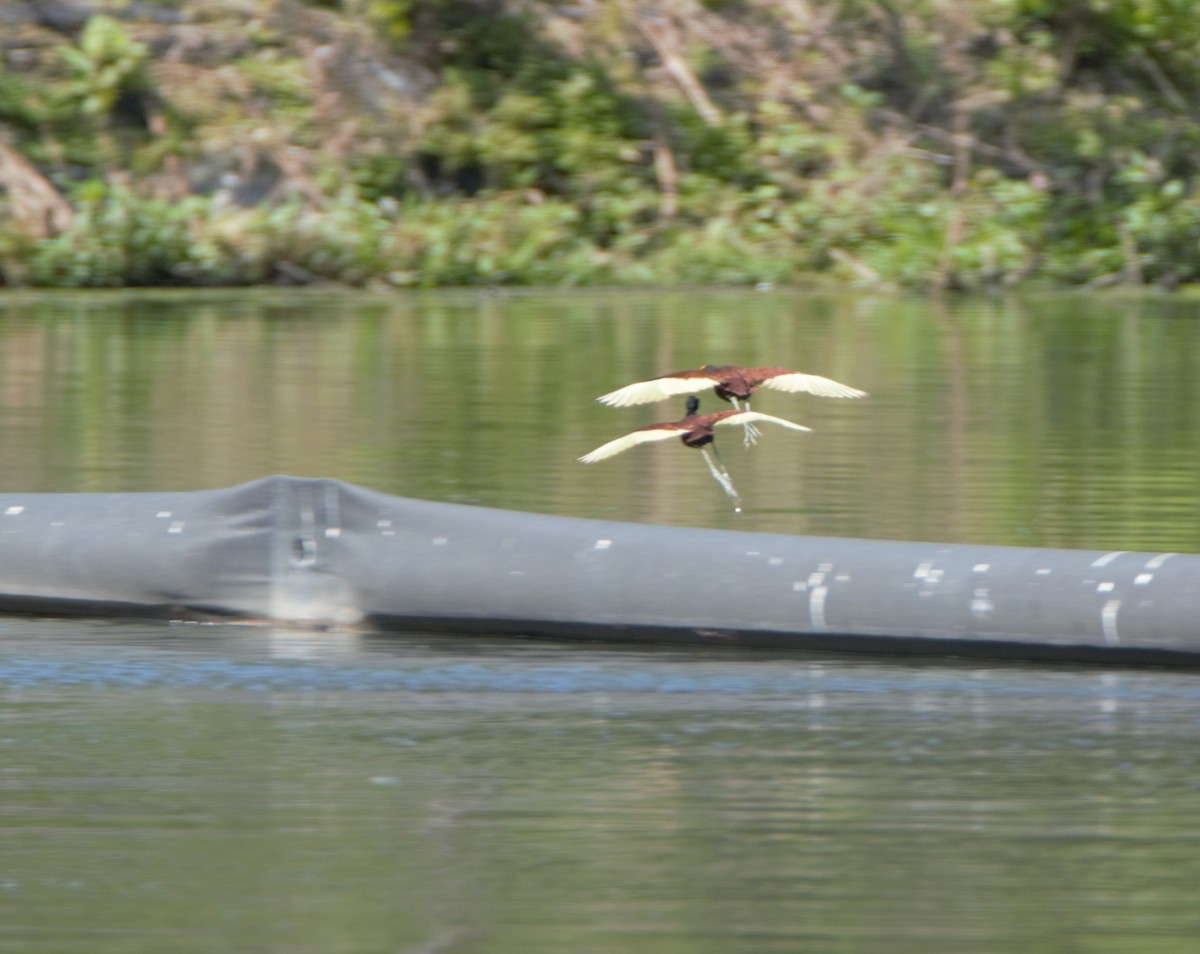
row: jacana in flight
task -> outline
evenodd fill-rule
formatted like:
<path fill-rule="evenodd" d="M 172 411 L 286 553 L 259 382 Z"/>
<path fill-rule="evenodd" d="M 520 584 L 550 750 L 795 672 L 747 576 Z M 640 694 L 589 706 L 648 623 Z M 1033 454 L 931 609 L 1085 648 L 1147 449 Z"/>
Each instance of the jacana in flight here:
<path fill-rule="evenodd" d="M 718 397 L 730 402 L 735 409 L 750 410 L 750 396 L 762 387 L 793 393 L 808 393 L 823 397 L 852 398 L 863 397 L 867 393 L 828 378 L 777 367 L 745 368 L 741 367 L 705 365 L 698 369 L 682 371 L 631 384 L 599 397 L 601 403 L 615 407 L 625 407 L 713 389 Z M 746 446 L 753 443 L 759 434 L 757 428 L 747 421 L 745 435 Z"/>
<path fill-rule="evenodd" d="M 679 437 L 683 444 L 700 450 L 713 477 L 734 502 L 735 511 L 741 512 L 741 500 L 714 442 L 714 428 L 727 425 L 746 426 L 756 422 L 773 423 L 799 432 L 809 432 L 810 428 L 774 416 L 747 410 L 730 410 L 698 416 L 699 398 L 691 394 L 687 399 L 686 416 L 677 421 L 648 425 L 607 443 L 579 458 L 580 462 L 587 464 L 602 460 L 640 444 Z"/>

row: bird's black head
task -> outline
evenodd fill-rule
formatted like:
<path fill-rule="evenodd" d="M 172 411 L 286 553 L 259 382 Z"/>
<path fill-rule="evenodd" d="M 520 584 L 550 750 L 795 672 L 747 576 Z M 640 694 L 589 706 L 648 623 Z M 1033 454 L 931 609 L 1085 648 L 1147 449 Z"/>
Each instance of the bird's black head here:
<path fill-rule="evenodd" d="M 695 415 L 699 407 L 700 400 L 698 396 L 694 395 L 689 395 L 686 401 L 686 415 L 691 416 Z"/>

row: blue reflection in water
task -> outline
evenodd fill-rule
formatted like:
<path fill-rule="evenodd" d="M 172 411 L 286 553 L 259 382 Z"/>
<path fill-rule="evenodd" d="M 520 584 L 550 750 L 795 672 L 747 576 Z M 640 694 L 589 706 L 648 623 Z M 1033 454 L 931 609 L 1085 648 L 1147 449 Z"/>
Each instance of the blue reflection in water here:
<path fill-rule="evenodd" d="M 985 697 L 995 702 L 1037 699 L 1054 705 L 1103 701 L 1166 700 L 1190 703 L 1200 701 L 1200 678 L 1184 673 L 1126 672 L 1015 665 L 989 666 L 758 653 L 638 649 L 464 638 L 372 637 L 364 645 L 355 637 L 339 645 L 337 634 L 266 634 L 226 626 L 181 637 L 167 627 L 48 622 L 23 624 L 15 640 L 0 623 L 0 690 L 75 687 L 171 688 L 252 692 L 332 691 L 429 693 L 715 695 L 771 698 L 819 694 L 915 701 L 922 697 Z"/>
<path fill-rule="evenodd" d="M 898 684 L 856 677 L 833 679 L 763 673 L 709 672 L 704 673 L 612 671 L 585 666 L 560 665 L 521 669 L 476 663 L 447 663 L 383 671 L 353 667 L 275 663 L 194 662 L 188 663 L 147 661 L 119 662 L 98 660 L 61 662 L 42 659 L 0 663 L 0 683 L 11 688 L 81 685 L 96 687 L 180 687 L 258 691 L 316 690 L 363 691 L 550 693 L 768 694 L 801 692 L 814 690 L 867 693 L 897 692 Z M 938 688 L 924 682 L 922 691 Z M 961 683 L 939 688 L 965 688 Z"/>
<path fill-rule="evenodd" d="M 262 950 L 434 950 L 461 928 L 463 954 L 530 951 L 1049 950 L 1071 947 L 1071 911 L 1085 941 L 1154 916 L 1157 934 L 1182 951 L 1196 935 L 1194 826 L 1200 681 L 1195 674 L 871 659 L 223 626 L 0 620 L 0 735 L 4 833 L 0 934 L 35 954 L 95 948 L 98 926 L 123 950 L 162 949 L 162 938 L 201 938 L 189 951 L 247 950 L 246 925 L 252 925 Z"/>

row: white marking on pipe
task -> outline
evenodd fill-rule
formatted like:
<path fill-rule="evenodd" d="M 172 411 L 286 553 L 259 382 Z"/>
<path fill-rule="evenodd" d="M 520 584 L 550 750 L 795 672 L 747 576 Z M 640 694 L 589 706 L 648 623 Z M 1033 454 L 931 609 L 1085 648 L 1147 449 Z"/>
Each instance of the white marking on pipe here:
<path fill-rule="evenodd" d="M 1106 602 L 1101 612 L 1101 623 L 1106 643 L 1114 645 L 1120 643 L 1117 629 L 1117 616 L 1121 603 L 1119 599 L 1112 599 Z"/>
<path fill-rule="evenodd" d="M 939 583 L 944 574 L 944 570 L 939 568 L 934 570 L 932 561 L 924 561 L 918 565 L 914 573 L 914 578 L 923 580 L 928 584 L 934 584 Z"/>
<path fill-rule="evenodd" d="M 978 617 L 982 617 L 987 615 L 995 608 L 989 596 L 989 590 L 986 588 L 976 588 L 974 592 L 970 607 L 972 614 Z"/>
<path fill-rule="evenodd" d="M 1173 553 L 1164 553 L 1156 556 L 1151 559 L 1145 564 L 1145 568 L 1149 570 L 1161 568 L 1164 562 L 1177 554 Z"/>
<path fill-rule="evenodd" d="M 594 550 L 605 550 L 611 548 L 613 541 L 610 539 L 597 539 L 594 545 Z"/>
<path fill-rule="evenodd" d="M 5 515 L 17 515 L 22 513 L 25 509 L 23 505 L 14 505 L 6 508 Z"/>
<path fill-rule="evenodd" d="M 810 620 L 814 629 L 824 631 L 827 627 L 824 609 L 828 588 L 824 586 L 817 586 L 811 591 L 809 603 Z"/>
<path fill-rule="evenodd" d="M 1101 567 L 1106 566 L 1114 560 L 1125 554 L 1129 551 L 1113 551 L 1098 558 L 1091 563 L 1091 567 Z"/>
<path fill-rule="evenodd" d="M 329 486 L 325 488 L 325 511 L 326 537 L 337 536 L 337 533 L 329 533 L 330 528 L 336 530 L 340 528 L 340 511 L 339 496 L 336 488 Z"/>
<path fill-rule="evenodd" d="M 1152 581 L 1154 574 L 1152 573 L 1144 572 L 1135 577 L 1134 581 L 1135 585 L 1146 585 Z"/>

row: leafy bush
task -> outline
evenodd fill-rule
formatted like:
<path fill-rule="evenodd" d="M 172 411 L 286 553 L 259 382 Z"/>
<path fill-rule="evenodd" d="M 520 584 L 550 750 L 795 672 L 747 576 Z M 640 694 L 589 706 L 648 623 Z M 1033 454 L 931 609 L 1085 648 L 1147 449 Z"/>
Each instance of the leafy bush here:
<path fill-rule="evenodd" d="M 1042 279 L 1071 284 L 1154 283 L 1167 287 L 1200 280 L 1200 123 L 1200 17 L 1179 0 L 975 0 L 963 4 L 819 0 L 797 5 L 761 0 L 663 0 L 653 15 L 619 3 L 564 7 L 544 0 L 384 0 L 259 4 L 252 25 L 242 5 L 179 3 L 192 18 L 130 20 L 154 5 L 122 7 L 122 19 L 93 15 L 74 41 L 55 34 L 24 69 L 0 72 L 2 134 L 74 205 L 76 218 L 67 232 L 38 242 L 2 213 L 17 197 L 0 192 L 0 274 L 6 282 L 44 285 L 211 284 L 311 281 L 395 285 L 696 282 L 779 283 L 822 273 L 861 284 L 982 290 Z"/>

